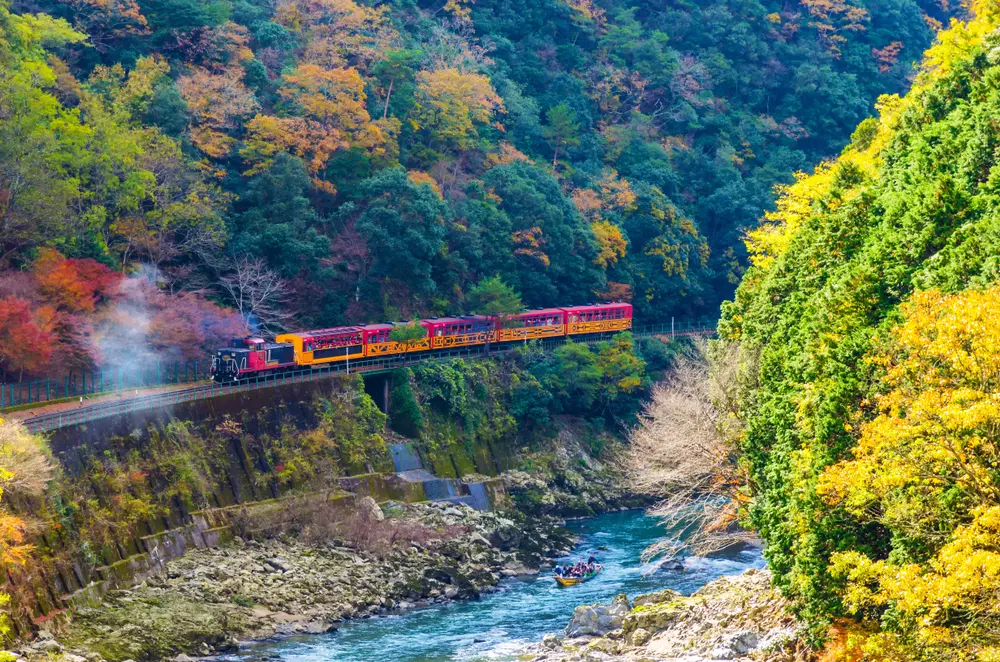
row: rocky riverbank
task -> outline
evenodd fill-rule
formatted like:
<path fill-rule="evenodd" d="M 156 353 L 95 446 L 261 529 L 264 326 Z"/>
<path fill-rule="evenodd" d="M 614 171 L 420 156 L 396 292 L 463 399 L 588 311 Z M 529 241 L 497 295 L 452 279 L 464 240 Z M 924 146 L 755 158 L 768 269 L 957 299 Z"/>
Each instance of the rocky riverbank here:
<path fill-rule="evenodd" d="M 628 482 L 617 458 L 621 449 L 621 441 L 605 433 L 598 437 L 604 451 L 598 459 L 586 441 L 587 437 L 578 421 L 563 420 L 556 441 L 544 450 L 532 452 L 522 448 L 520 469 L 502 474 L 505 488 L 519 511 L 533 515 L 552 515 L 569 518 L 593 516 L 604 512 L 647 507 L 654 501 L 650 497 L 636 494 L 627 488 Z"/>
<path fill-rule="evenodd" d="M 741 575 L 719 578 L 688 597 L 670 590 L 635 597 L 631 602 L 625 595 L 616 596 L 610 604 L 583 605 L 577 608 L 563 636 L 549 635 L 540 643 L 530 648 L 522 659 L 538 662 L 602 662 L 608 660 L 683 662 L 709 662 L 719 660 L 732 660 L 762 662 L 790 662 L 809 659 L 795 619 L 787 609 L 787 603 L 772 585 L 768 571 L 749 570 Z"/>
<path fill-rule="evenodd" d="M 448 504 L 416 504 L 394 507 L 384 519 L 380 510 L 345 530 L 345 539 L 310 540 L 309 536 L 281 536 L 259 540 L 237 538 L 233 544 L 213 549 L 197 550 L 169 563 L 165 573 L 129 590 L 112 592 L 98 607 L 80 610 L 66 630 L 58 633 L 58 641 L 46 635 L 17 652 L 31 660 L 59 651 L 90 661 L 161 660 L 181 655 L 204 656 L 236 648 L 240 641 L 291 634 L 329 631 L 342 621 L 449 600 L 473 598 L 495 586 L 503 577 L 536 572 L 545 559 L 569 551 L 573 540 L 555 518 L 525 518 L 516 514 L 488 513 Z"/>
<path fill-rule="evenodd" d="M 469 599 L 491 590 L 503 577 L 535 573 L 550 558 L 570 552 L 574 540 L 561 526 L 563 517 L 581 517 L 643 505 L 647 501 L 628 492 L 611 452 L 596 460 L 576 429 L 567 426 L 551 446 L 533 453 L 522 448 L 521 468 L 501 475 L 509 498 L 501 512 L 481 512 L 448 503 L 394 504 L 382 511 L 371 498 L 361 499 L 346 523 L 336 523 L 344 514 L 316 510 L 314 501 L 291 502 L 275 521 L 246 520 L 234 541 L 218 548 L 193 550 L 167 564 L 163 572 L 130 589 L 110 592 L 96 605 L 76 611 L 68 625 L 49 624 L 39 638 L 14 652 L 31 662 L 59 653 L 72 662 L 149 662 L 186 656 L 205 656 L 236 649 L 242 641 L 328 631 L 347 619 L 361 618 L 457 599 Z"/>

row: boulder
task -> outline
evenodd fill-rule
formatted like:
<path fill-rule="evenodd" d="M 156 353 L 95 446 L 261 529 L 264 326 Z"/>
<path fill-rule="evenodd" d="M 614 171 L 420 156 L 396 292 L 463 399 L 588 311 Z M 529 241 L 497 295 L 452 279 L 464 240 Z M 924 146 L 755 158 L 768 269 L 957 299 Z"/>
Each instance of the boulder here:
<path fill-rule="evenodd" d="M 36 652 L 49 653 L 58 652 L 62 650 L 62 645 L 58 643 L 55 639 L 49 638 L 47 639 L 41 639 L 32 644 L 30 648 Z"/>
<path fill-rule="evenodd" d="M 546 648 L 553 650 L 557 649 L 561 646 L 561 642 L 559 638 L 555 635 L 550 633 L 545 635 L 542 640 L 542 645 Z"/>
<path fill-rule="evenodd" d="M 379 522 L 383 521 L 385 517 L 384 513 L 376 501 L 371 496 L 364 496 L 358 502 L 358 507 L 360 512 L 368 514 L 372 520 Z"/>
<path fill-rule="evenodd" d="M 286 572 L 290 569 L 287 561 L 277 557 L 265 559 L 263 563 L 278 572 Z"/>
<path fill-rule="evenodd" d="M 621 646 L 618 642 L 605 638 L 599 638 L 594 640 L 587 645 L 587 650 L 594 650 L 609 654 L 610 655 L 617 655 L 620 651 Z"/>
<path fill-rule="evenodd" d="M 659 564 L 657 568 L 657 572 L 683 572 L 685 568 L 684 564 L 678 560 L 668 560 Z"/>
<path fill-rule="evenodd" d="M 652 593 L 639 595 L 633 600 L 633 607 L 652 605 L 671 602 L 683 596 L 679 592 L 669 589 L 665 589 L 660 591 Z"/>
<path fill-rule="evenodd" d="M 726 634 L 719 643 L 710 653 L 713 659 L 720 660 L 738 659 L 753 651 L 758 647 L 759 637 L 756 632 L 749 630 L 742 630 Z"/>
<path fill-rule="evenodd" d="M 680 617 L 689 611 L 683 600 L 676 600 L 672 602 L 656 604 L 641 607 L 634 612 L 629 614 L 624 620 L 623 627 L 627 635 L 640 628 L 653 632 L 658 632 L 668 627 Z"/>
<path fill-rule="evenodd" d="M 584 636 L 601 636 L 622 627 L 625 618 L 631 610 L 627 597 L 621 594 L 614 598 L 610 605 L 595 604 L 591 605 L 583 605 L 576 608 L 572 618 L 566 629 L 566 636 L 572 638 Z"/>
<path fill-rule="evenodd" d="M 637 647 L 645 645 L 652 637 L 652 634 L 647 629 L 639 628 L 631 633 L 631 644 Z"/>

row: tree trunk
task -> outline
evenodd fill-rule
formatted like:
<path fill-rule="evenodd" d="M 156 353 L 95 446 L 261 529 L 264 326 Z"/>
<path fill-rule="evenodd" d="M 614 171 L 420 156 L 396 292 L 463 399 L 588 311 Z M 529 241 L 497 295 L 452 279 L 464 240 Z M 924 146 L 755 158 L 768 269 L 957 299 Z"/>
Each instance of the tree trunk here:
<path fill-rule="evenodd" d="M 393 88 L 394 82 L 394 76 L 390 81 L 390 85 L 388 89 L 386 99 L 384 104 L 383 119 L 384 120 L 387 118 L 388 108 Z"/>

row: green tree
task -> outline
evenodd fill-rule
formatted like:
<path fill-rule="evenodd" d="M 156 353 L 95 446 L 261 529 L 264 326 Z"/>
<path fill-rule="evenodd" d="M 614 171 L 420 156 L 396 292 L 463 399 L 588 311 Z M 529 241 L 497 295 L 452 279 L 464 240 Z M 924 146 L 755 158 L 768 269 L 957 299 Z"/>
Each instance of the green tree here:
<path fill-rule="evenodd" d="M 499 198 L 498 208 L 510 219 L 512 230 L 510 241 L 516 266 L 516 283 L 525 302 L 532 307 L 543 307 L 559 302 L 591 300 L 594 292 L 604 288 L 605 274 L 595 263 L 599 250 L 594 233 L 552 175 L 536 165 L 522 162 L 492 168 L 483 178 L 484 185 Z"/>
<path fill-rule="evenodd" d="M 612 340 L 598 345 L 596 353 L 596 363 L 602 375 L 599 397 L 605 415 L 611 414 L 624 419 L 625 415 L 637 413 L 641 402 L 640 395 L 645 392 L 647 381 L 644 361 L 637 353 L 634 339 L 631 333 L 622 333 L 616 335 Z"/>
<path fill-rule="evenodd" d="M 357 196 L 364 206 L 354 226 L 367 243 L 367 255 L 361 275 L 362 287 L 369 296 L 378 301 L 383 300 L 383 296 L 399 288 L 415 295 L 430 295 L 436 291 L 440 278 L 435 278 L 447 228 L 449 209 L 429 186 L 414 183 L 403 169 L 387 169 L 367 180 L 359 187 Z"/>
<path fill-rule="evenodd" d="M 524 308 L 520 297 L 515 290 L 506 284 L 499 275 L 482 280 L 469 290 L 465 301 L 467 312 L 503 319 L 516 314 Z"/>
<path fill-rule="evenodd" d="M 543 129 L 543 134 L 553 151 L 552 167 L 556 167 L 560 150 L 566 148 L 580 145 L 580 127 L 577 120 L 577 114 L 568 104 L 564 102 L 550 108 L 546 113 L 547 124 Z"/>
<path fill-rule="evenodd" d="M 426 339 L 428 335 L 427 329 L 418 322 L 414 322 L 409 324 L 397 324 L 392 330 L 389 335 L 389 339 L 394 342 L 406 345 L 410 345 L 416 342 Z"/>
<path fill-rule="evenodd" d="M 539 382 L 552 394 L 553 402 L 557 413 L 567 413 L 584 414 L 589 413 L 598 398 L 603 376 L 596 357 L 588 345 L 574 342 L 570 340 L 556 349 L 549 358 L 536 366 L 534 373 Z"/>
<path fill-rule="evenodd" d="M 396 432 L 412 438 L 419 438 L 425 429 L 425 419 L 413 388 L 414 376 L 412 371 L 408 368 L 396 369 L 392 374 L 393 387 L 390 398 L 390 422 L 392 427 Z"/>

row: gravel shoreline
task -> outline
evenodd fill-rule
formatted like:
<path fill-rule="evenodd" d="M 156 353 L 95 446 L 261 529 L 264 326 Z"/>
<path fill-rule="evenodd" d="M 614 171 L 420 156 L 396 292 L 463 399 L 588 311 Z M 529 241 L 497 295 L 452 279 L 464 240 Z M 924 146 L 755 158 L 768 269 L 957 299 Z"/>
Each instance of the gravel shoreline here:
<path fill-rule="evenodd" d="M 440 539 L 399 541 L 377 555 L 335 539 L 314 545 L 286 536 L 263 540 L 241 540 L 218 548 L 193 551 L 169 563 L 165 574 L 151 578 L 135 587 L 110 593 L 99 606 L 80 610 L 57 640 L 47 633 L 15 653 L 30 661 L 61 652 L 65 662 L 140 662 L 214 655 L 237 650 L 245 643 L 296 634 L 328 632 L 344 621 L 460 599 L 473 599 L 495 587 L 505 577 L 533 574 L 549 559 L 570 552 L 575 540 L 555 517 L 527 517 L 508 512 L 480 512 L 463 505 L 426 503 L 401 506 L 394 519 L 450 534 Z"/>

